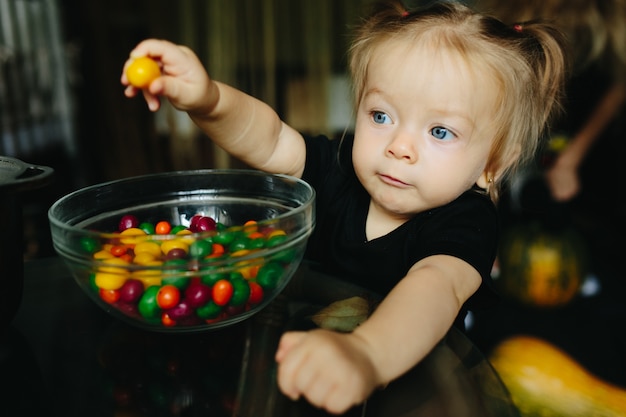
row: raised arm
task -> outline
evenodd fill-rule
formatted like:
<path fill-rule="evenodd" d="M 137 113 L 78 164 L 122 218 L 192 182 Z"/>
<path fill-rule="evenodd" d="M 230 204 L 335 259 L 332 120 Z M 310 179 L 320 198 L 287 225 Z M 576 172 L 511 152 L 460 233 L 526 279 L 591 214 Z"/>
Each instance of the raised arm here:
<path fill-rule="evenodd" d="M 295 130 L 284 123 L 270 106 L 236 89 L 211 79 L 199 59 L 189 48 L 161 40 L 149 39 L 138 44 L 131 53 L 129 60 L 125 63 L 121 81 L 126 87 L 125 91 L 126 97 L 135 97 L 140 90 L 130 85 L 125 74 L 126 67 L 137 57 L 148 56 L 161 63 L 161 76 L 153 81 L 142 93 L 150 109 L 156 112 L 160 107 L 160 97 L 167 98 L 176 109 L 187 112 L 191 118 L 203 131 L 208 137 L 234 157 L 239 159 L 254 168 L 274 173 L 282 173 L 300 177 L 304 169 L 305 157 L 305 145 L 302 136 Z"/>

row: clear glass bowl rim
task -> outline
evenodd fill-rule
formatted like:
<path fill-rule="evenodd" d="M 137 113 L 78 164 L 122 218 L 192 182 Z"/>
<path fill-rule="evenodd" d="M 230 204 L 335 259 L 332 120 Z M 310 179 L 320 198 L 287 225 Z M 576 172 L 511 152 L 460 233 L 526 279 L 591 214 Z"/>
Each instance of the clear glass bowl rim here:
<path fill-rule="evenodd" d="M 114 186 L 117 184 L 127 183 L 145 180 L 154 180 L 160 178 L 172 176 L 201 175 L 215 175 L 242 176 L 240 175 L 263 177 L 272 177 L 293 182 L 306 191 L 307 196 L 305 201 L 299 206 L 294 208 L 288 212 L 279 215 L 269 220 L 260 221 L 259 224 L 279 221 L 284 218 L 292 217 L 308 209 L 314 203 L 315 197 L 315 191 L 308 183 L 301 179 L 296 177 L 284 174 L 273 174 L 251 169 L 198 169 L 196 170 L 181 170 L 135 176 L 95 184 L 78 189 L 63 196 L 54 202 L 48 210 L 48 218 L 52 226 L 59 228 L 67 232 L 81 233 L 87 236 L 110 237 L 115 237 L 115 233 L 110 233 L 90 230 L 67 223 L 58 219 L 57 213 L 64 204 L 82 194 L 86 194 L 95 190 Z"/>

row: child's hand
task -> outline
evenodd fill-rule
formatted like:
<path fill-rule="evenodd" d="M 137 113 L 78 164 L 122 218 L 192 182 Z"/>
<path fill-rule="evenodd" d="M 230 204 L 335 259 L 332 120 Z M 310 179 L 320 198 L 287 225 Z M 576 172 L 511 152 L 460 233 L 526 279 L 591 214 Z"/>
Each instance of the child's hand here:
<path fill-rule="evenodd" d="M 353 406 L 363 402 L 380 383 L 371 359 L 367 353 L 366 342 L 353 333 L 340 333 L 320 329 L 306 332 L 288 332 L 281 338 L 276 355 L 278 365 L 278 385 L 284 394 L 295 401 L 302 395 L 313 405 L 324 408 L 331 413 L 341 413 Z"/>
<path fill-rule="evenodd" d="M 173 106 L 182 111 L 201 114 L 209 114 L 217 102 L 219 95 L 215 86 L 211 81 L 199 58 L 188 48 L 184 46 L 180 46 L 164 40 L 149 39 L 141 42 L 131 51 L 130 56 L 124 65 L 121 78 L 121 83 L 126 86 L 125 93 L 126 97 L 135 97 L 140 90 L 129 83 L 126 70 L 135 58 L 147 56 L 158 62 L 161 68 L 161 76 L 152 81 L 142 92 L 150 110 L 155 111 L 160 108 L 160 96 L 167 97 Z"/>

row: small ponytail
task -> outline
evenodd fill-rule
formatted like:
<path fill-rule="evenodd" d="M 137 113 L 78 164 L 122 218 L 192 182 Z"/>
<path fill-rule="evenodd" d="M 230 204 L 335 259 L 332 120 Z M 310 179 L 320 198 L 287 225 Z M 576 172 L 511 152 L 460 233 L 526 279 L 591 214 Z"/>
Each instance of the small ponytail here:
<path fill-rule="evenodd" d="M 568 51 L 565 35 L 550 22 L 538 20 L 533 20 L 514 24 L 513 28 L 519 35 L 522 46 L 521 50 L 525 52 L 525 56 L 529 63 L 536 73 L 538 92 L 540 96 L 545 102 L 542 112 L 538 115 L 542 124 L 545 125 L 558 114 L 562 112 L 562 104 L 565 82 L 570 70 L 570 61 L 566 51 Z M 516 27 L 523 28 L 518 31 Z"/>

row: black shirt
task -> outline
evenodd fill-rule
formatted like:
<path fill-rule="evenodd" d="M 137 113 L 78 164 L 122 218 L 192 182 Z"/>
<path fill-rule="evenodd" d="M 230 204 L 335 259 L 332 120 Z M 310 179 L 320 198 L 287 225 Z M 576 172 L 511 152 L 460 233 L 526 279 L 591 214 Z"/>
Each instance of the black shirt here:
<path fill-rule="evenodd" d="M 495 300 L 490 273 L 496 255 L 498 230 L 497 209 L 488 196 L 476 189 L 469 190 L 453 201 L 443 206 L 421 213 L 388 234 L 370 241 L 366 239 L 365 229 L 370 197 L 358 180 L 352 166 L 351 157 L 353 137 L 347 137 L 343 140 L 330 140 L 323 136 L 311 137 L 305 136 L 307 149 L 306 164 L 303 177 L 316 191 L 316 226 L 308 244 L 306 258 L 319 263 L 326 272 L 346 279 L 385 296 L 402 279 L 416 262 L 430 255 L 441 254 L 451 255 L 464 260 L 474 267 L 482 277 L 482 285 L 466 304 L 466 308 L 475 308 Z"/>

